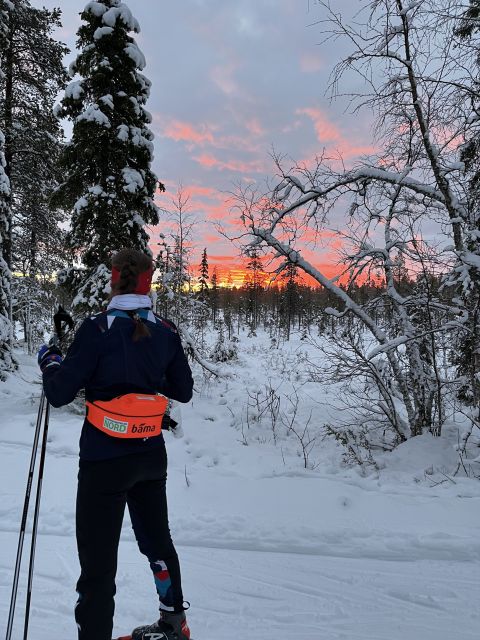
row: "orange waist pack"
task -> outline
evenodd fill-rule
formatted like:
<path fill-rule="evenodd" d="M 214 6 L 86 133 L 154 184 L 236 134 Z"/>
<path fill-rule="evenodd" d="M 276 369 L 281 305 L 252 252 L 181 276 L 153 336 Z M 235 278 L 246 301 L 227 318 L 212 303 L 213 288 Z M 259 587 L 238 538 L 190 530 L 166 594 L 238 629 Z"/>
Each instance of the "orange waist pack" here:
<path fill-rule="evenodd" d="M 143 438 L 156 436 L 161 433 L 162 420 L 168 406 L 168 399 L 161 395 L 131 393 L 120 396 L 109 401 L 102 401 L 86 402 L 88 421 L 95 427 L 109 435 L 118 438 Z"/>

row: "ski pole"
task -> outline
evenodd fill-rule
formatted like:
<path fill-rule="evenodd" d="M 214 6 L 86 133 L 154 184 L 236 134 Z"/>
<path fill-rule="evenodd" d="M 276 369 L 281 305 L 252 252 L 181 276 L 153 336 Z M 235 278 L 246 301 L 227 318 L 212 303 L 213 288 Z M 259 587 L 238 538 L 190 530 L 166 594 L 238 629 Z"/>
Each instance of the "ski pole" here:
<path fill-rule="evenodd" d="M 43 479 L 47 446 L 50 410 L 50 405 L 47 400 L 46 406 L 39 467 L 37 483 L 30 552 L 25 615 L 24 624 L 24 632 L 23 639 L 27 640 L 33 583 L 36 546 L 40 508 Z M 74 327 L 74 322 L 70 315 L 60 306 L 54 317 L 54 325 L 55 331 L 49 343 L 58 346 L 62 341 Z M 68 330 L 64 334 L 63 327 L 64 323 L 68 325 Z"/>
<path fill-rule="evenodd" d="M 47 442 L 50 409 L 50 405 L 46 400 L 44 391 L 42 387 L 30 464 L 19 536 L 9 612 L 6 634 L 6 640 L 11 640 L 21 564 L 23 552 L 23 547 L 34 473 L 44 410 L 46 405 L 39 471 L 37 485 L 29 564 L 27 597 L 24 630 L 24 639 L 27 639 L 32 587 L 37 533 L 43 476 Z M 74 321 L 61 306 L 54 318 L 55 335 L 52 340 L 53 344 L 59 344 L 74 327 Z M 62 323 L 67 324 L 68 329 L 65 335 L 63 331 Z"/>
<path fill-rule="evenodd" d="M 23 546 L 26 530 L 26 525 L 33 480 L 35 465 L 44 409 L 45 403 L 45 395 L 42 389 L 35 431 L 29 470 L 25 495 L 23 511 L 18 542 L 16 559 L 11 597 L 7 627 L 6 636 L 6 640 L 10 640 L 11 638 L 18 586 L 19 576 L 23 550 Z"/>
<path fill-rule="evenodd" d="M 38 524 L 44 468 L 46 453 L 49 421 L 50 409 L 50 405 L 47 401 L 46 406 L 42 441 L 38 475 L 34 514 L 31 543 L 27 592 L 23 640 L 27 640 L 29 620 L 33 578 Z"/>

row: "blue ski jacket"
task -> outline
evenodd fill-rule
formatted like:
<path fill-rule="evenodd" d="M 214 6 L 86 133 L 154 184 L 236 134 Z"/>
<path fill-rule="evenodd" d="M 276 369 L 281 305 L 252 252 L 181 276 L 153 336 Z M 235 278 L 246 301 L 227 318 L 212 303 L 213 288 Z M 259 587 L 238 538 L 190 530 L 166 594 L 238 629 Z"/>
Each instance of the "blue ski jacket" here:
<path fill-rule="evenodd" d="M 191 399 L 193 387 L 192 374 L 175 325 L 145 309 L 136 310 L 149 329 L 152 335 L 134 342 L 132 338 L 135 326 L 134 322 L 126 312 L 112 309 L 84 321 L 78 330 L 64 360 L 60 366 L 46 368 L 43 374 L 43 381 L 46 397 L 52 406 L 60 407 L 73 401 L 79 391 L 84 388 L 87 401 L 108 400 L 127 393 L 161 393 L 169 398 L 185 403 Z M 123 439 L 112 437 L 95 428 L 85 419 L 80 439 L 80 458 L 86 460 L 101 460 L 145 451 L 158 446 L 163 446 L 163 435 L 142 439 Z"/>

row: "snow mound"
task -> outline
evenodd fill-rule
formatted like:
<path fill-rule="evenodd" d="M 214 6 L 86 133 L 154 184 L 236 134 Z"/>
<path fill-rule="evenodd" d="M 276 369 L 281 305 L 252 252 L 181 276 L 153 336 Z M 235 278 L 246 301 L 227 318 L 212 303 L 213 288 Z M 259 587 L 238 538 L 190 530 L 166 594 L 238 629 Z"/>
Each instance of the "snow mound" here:
<path fill-rule="evenodd" d="M 430 475 L 437 471 L 448 473 L 452 472 L 456 467 L 458 463 L 458 455 L 446 437 L 434 437 L 429 432 L 422 435 L 412 438 L 401 444 L 392 452 L 385 455 L 383 459 L 387 470 L 395 471 L 410 472 L 416 475 L 425 473 Z"/>

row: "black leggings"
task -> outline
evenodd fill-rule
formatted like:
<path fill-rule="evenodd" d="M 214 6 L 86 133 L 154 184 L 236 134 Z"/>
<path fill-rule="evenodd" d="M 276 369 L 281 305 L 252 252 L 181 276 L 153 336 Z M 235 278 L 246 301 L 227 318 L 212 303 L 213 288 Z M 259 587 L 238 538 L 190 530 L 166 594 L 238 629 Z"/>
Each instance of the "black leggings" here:
<path fill-rule="evenodd" d="M 134 454 L 103 461 L 80 461 L 76 511 L 76 532 L 81 574 L 77 584 L 78 600 L 75 611 L 80 640 L 111 640 L 113 624 L 115 585 L 118 546 L 125 508 L 128 504 L 135 535 L 141 552 L 147 556 L 154 574 L 160 601 L 160 608 L 176 611 L 183 611 L 183 600 L 179 562 L 169 531 L 166 492 L 167 458 L 164 444 L 146 453 Z"/>

